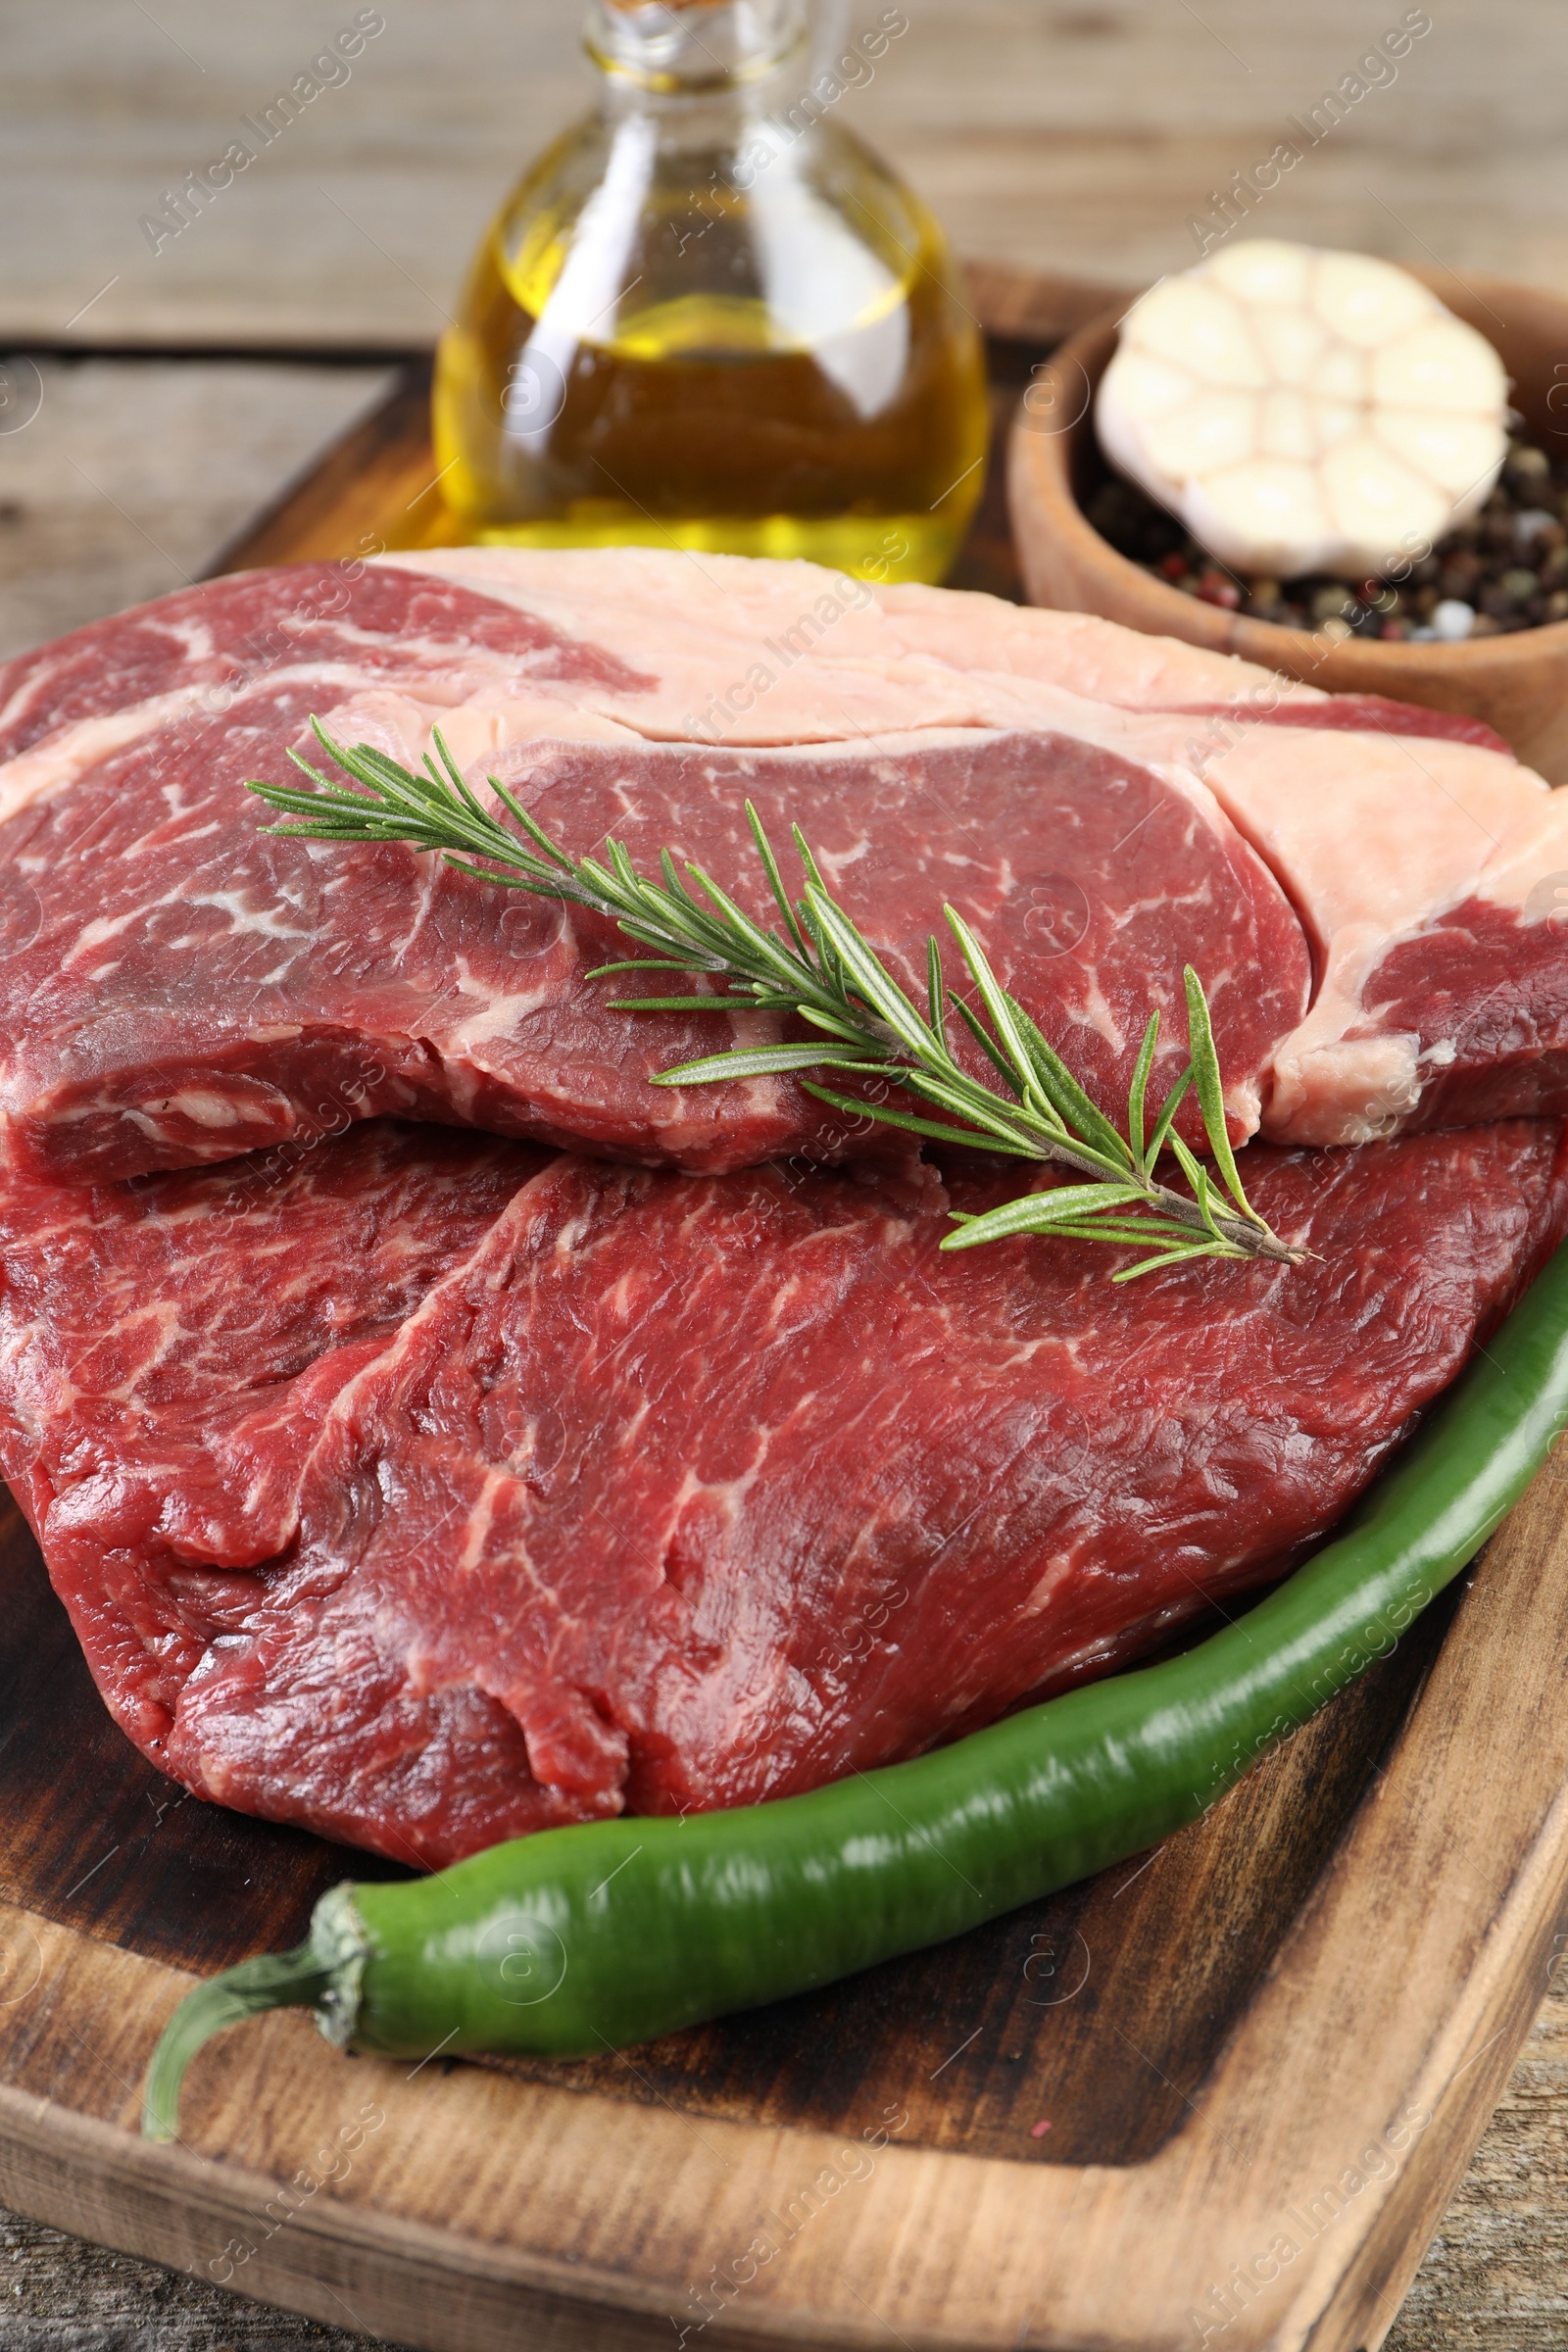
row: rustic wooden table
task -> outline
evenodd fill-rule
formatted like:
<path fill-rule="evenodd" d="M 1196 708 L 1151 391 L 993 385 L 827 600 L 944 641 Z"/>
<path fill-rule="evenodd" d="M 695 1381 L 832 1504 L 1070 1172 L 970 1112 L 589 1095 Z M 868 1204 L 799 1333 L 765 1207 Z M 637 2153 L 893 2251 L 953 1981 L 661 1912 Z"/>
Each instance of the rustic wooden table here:
<path fill-rule="evenodd" d="M 199 570 L 255 508 L 381 391 L 388 356 L 424 347 L 438 330 L 475 230 L 522 159 L 584 101 L 573 6 L 552 0 L 444 0 L 439 10 L 387 6 L 347 79 L 320 92 L 240 181 L 156 253 L 142 225 L 189 170 L 221 152 L 240 122 L 307 70 L 339 21 L 309 0 L 219 15 L 194 0 L 79 0 L 67 12 L 0 0 L 8 72 L 0 99 L 0 352 L 14 352 L 0 386 L 0 655 L 171 586 Z M 1396 72 L 1356 71 L 1374 38 L 1412 14 L 1394 0 L 904 0 L 910 25 L 852 99 L 854 126 L 893 155 L 934 200 L 963 251 L 1114 281 L 1152 276 L 1197 256 L 1192 220 L 1331 88 L 1348 92 L 1342 120 L 1256 212 L 1255 229 L 1568 287 L 1568 158 L 1558 97 L 1568 66 L 1568 13 L 1550 0 L 1444 0 Z M 1545 2352 L 1568 2338 L 1568 2001 L 1548 1986 L 1535 2033 L 1390 2337 L 1395 2352 Z M 9 2346 L 288 2347 L 355 2341 L 0 2215 L 0 2341 Z"/>

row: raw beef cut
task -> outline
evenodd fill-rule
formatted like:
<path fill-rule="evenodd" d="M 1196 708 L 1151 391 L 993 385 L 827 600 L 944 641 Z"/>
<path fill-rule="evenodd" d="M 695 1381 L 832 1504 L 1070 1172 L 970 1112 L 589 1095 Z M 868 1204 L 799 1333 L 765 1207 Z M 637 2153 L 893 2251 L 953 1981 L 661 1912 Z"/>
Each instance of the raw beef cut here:
<path fill-rule="evenodd" d="M 1553 794 L 1480 721 L 1364 696 L 1328 696 L 1235 659 L 1142 635 L 1091 616 L 1016 609 L 987 597 L 906 584 L 833 618 L 831 595 L 812 605 L 804 568 L 710 559 L 663 605 L 652 591 L 681 558 L 446 551 L 405 559 L 446 579 L 470 581 L 568 634 L 612 614 L 609 638 L 657 680 L 639 724 L 738 744 L 775 741 L 781 724 L 803 738 L 837 707 L 863 728 L 1035 726 L 1082 736 L 1173 779 L 1202 779 L 1289 894 L 1312 942 L 1317 986 L 1306 1020 L 1277 1048 L 1263 1080 L 1262 1135 L 1277 1142 L 1356 1143 L 1384 1134 L 1568 1105 L 1568 793 Z M 747 663 L 759 656 L 771 684 L 753 694 Z"/>
<path fill-rule="evenodd" d="M 0 678 L 0 1146 L 14 1164 L 106 1175 L 224 1157 L 377 1112 L 461 1122 L 693 1169 L 733 1168 L 800 1148 L 828 1158 L 867 1148 L 791 1081 L 657 1092 L 649 1074 L 735 1036 L 774 1036 L 770 1017 L 623 1016 L 584 975 L 618 937 L 589 920 L 487 889 L 410 854 L 262 841 L 246 776 L 283 777 L 310 712 L 416 765 L 438 723 L 472 780 L 497 771 L 578 852 L 613 830 L 645 864 L 670 841 L 761 906 L 739 804 L 751 792 L 776 833 L 797 814 L 821 845 L 850 910 L 909 973 L 946 898 L 960 906 L 1042 1024 L 1108 1106 L 1117 1106 L 1149 1007 L 1178 1007 L 1180 963 L 1191 958 L 1212 994 L 1234 1136 L 1342 1143 L 1416 1126 L 1568 1106 L 1568 798 L 1553 795 L 1475 722 L 1286 683 L 1247 664 L 1088 619 L 920 586 L 874 590 L 808 565 L 642 552 L 460 550 L 244 575 L 190 590 L 21 658 Z M 1165 1024 L 1168 1076 L 1185 1024 Z"/>
<path fill-rule="evenodd" d="M 647 1016 L 615 1011 L 616 985 L 585 975 L 628 945 L 611 924 L 474 880 L 400 847 L 345 850 L 262 837 L 267 810 L 241 788 L 248 775 L 284 776 L 309 713 L 417 760 L 439 720 L 479 778 L 492 765 L 568 850 L 586 854 L 612 832 L 649 872 L 665 845 L 698 859 L 761 915 L 768 898 L 743 810 L 750 796 L 782 848 L 799 820 L 851 912 L 923 991 L 925 939 L 950 900 L 979 929 L 1001 971 L 1094 1092 L 1114 1106 L 1124 1096 L 1150 1008 L 1166 1015 L 1156 1086 L 1168 1085 L 1184 1056 L 1183 961 L 1196 961 L 1208 990 L 1237 1139 L 1256 1128 L 1262 1067 L 1306 1008 L 1309 957 L 1288 901 L 1201 785 L 1171 782 L 1079 734 L 963 727 L 746 753 L 656 743 L 594 716 L 596 697 L 634 710 L 654 682 L 608 650 L 460 584 L 380 568 L 353 580 L 308 566 L 215 583 L 87 630 L 13 666 L 8 707 L 16 756 L 0 771 L 0 1111 L 12 1156 L 35 1166 L 112 1175 L 229 1156 L 355 1116 L 395 1111 L 707 1169 L 752 1164 L 803 1145 L 838 1156 L 845 1123 L 788 1080 L 661 1092 L 649 1077 L 683 1057 L 783 1033 L 774 1015 Z"/>
<path fill-rule="evenodd" d="M 778 1167 L 718 1178 L 634 1170 L 470 1136 L 372 1122 L 314 1150 L 112 1187 L 61 1187 L 12 1173 L 0 1188 L 0 1465 L 29 1513 L 104 1696 L 147 1754 L 204 1795 L 430 1864 L 552 1822 L 745 1803 L 912 1753 L 1139 1651 L 1204 1604 L 1276 1572 L 1332 1523 L 1529 1275 L 1568 1214 L 1558 1123 L 1513 1122 L 1332 1153 L 1250 1152 L 1248 1185 L 1276 1227 L 1315 1251 L 1301 1268 L 1209 1263 L 1112 1290 L 1112 1252 L 1026 1242 L 941 1257 L 950 1204 L 983 1207 L 1016 1177 L 790 1178 Z"/>

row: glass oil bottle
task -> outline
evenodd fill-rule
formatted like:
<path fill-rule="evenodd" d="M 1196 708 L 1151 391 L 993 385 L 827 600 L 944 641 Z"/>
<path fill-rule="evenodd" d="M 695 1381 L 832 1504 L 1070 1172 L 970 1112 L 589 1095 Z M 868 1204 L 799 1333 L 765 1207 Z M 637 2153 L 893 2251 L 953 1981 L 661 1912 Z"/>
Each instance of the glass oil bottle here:
<path fill-rule="evenodd" d="M 628 543 L 810 560 L 875 580 L 940 580 L 950 565 L 980 492 L 987 436 L 986 378 L 979 330 L 956 294 L 944 237 L 924 206 L 844 126 L 838 103 L 907 21 L 893 7 L 829 69 L 812 62 L 805 0 L 595 0 L 586 41 L 604 77 L 600 109 L 549 149 L 502 208 L 475 260 L 459 318 L 440 342 L 433 399 L 436 463 L 458 535 L 480 543 L 547 547 Z"/>

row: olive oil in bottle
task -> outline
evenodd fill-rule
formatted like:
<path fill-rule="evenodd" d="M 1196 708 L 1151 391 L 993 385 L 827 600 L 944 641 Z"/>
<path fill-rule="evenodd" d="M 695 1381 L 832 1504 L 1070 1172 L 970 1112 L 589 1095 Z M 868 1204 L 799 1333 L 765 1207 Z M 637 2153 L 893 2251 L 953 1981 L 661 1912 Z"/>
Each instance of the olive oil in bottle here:
<path fill-rule="evenodd" d="M 808 559 L 876 580 L 940 580 L 952 562 L 980 491 L 988 424 L 979 330 L 955 294 L 944 238 L 925 207 L 842 123 L 843 102 L 906 20 L 893 8 L 829 68 L 810 63 L 804 0 L 595 0 L 587 47 L 605 76 L 600 110 L 545 154 L 504 206 L 477 255 L 458 321 L 441 339 L 432 414 L 442 492 L 463 537 L 485 543 L 547 547 L 626 543 Z"/>

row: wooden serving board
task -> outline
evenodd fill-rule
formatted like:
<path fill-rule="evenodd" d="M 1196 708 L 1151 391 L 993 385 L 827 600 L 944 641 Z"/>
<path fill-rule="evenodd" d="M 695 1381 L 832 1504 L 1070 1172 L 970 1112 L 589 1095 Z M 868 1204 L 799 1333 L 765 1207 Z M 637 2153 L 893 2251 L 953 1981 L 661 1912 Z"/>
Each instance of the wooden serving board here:
<path fill-rule="evenodd" d="M 1350 2352 L 1378 2344 L 1482 2130 L 1543 1993 L 1568 1890 L 1568 1451 L 1561 1454 L 1465 1579 L 1395 1650 L 1196 1825 L 1154 1852 L 958 1940 L 815 1994 L 581 2066 L 342 2060 L 293 2012 L 220 2038 L 191 2071 L 182 2144 L 152 2149 L 134 2134 L 142 2076 L 159 2029 L 194 1979 L 245 1953 L 296 1940 L 325 1885 L 387 1867 L 198 1802 L 140 1759 L 105 1715 L 18 1512 L 0 1514 L 8 1600 L 0 1638 L 0 2200 L 30 2215 L 313 2316 L 441 2352 L 768 2342 L 949 2352 L 1163 2352 L 1208 2344 Z M 439 537 L 420 369 L 224 557 L 226 567 Z M 977 270 L 970 285 L 992 334 L 999 418 L 1051 342 L 1105 302 L 1105 290 Z M 1006 593 L 1014 572 L 995 482 L 957 576 Z"/>

